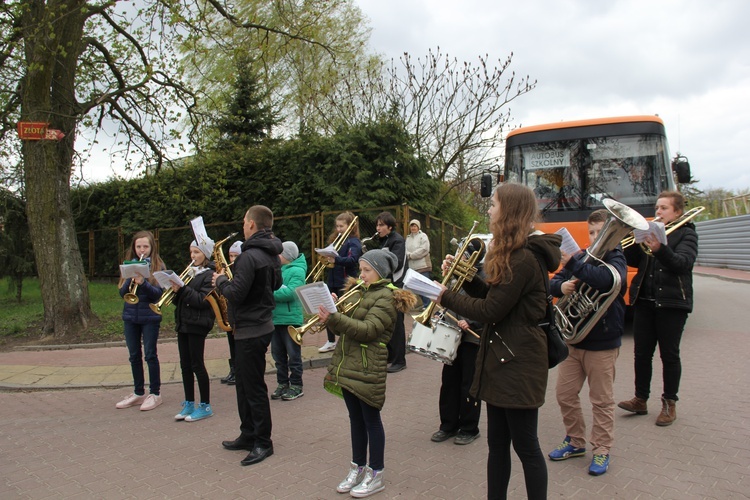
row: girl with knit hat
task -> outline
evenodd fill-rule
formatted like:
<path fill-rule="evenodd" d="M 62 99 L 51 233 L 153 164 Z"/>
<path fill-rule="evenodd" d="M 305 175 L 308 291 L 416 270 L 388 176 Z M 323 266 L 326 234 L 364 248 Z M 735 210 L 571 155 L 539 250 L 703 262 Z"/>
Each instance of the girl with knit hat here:
<path fill-rule="evenodd" d="M 396 288 L 387 277 L 391 275 L 398 265 L 397 257 L 388 250 L 369 250 L 361 256 L 359 262 L 362 293 L 351 298 L 350 303 L 359 302 L 347 315 L 337 312 L 332 314 L 321 307 L 318 312 L 320 319 L 339 338 L 324 380 L 324 386 L 327 391 L 344 399 L 349 415 L 352 444 L 352 456 L 349 473 L 336 489 L 340 493 L 349 492 L 353 497 L 363 498 L 383 490 L 385 486 L 383 477 L 384 465 L 385 434 L 380 413 L 385 401 L 387 355 L 387 343 L 392 334 L 398 311 L 407 312 L 417 303 L 417 297 L 410 292 Z M 354 287 L 354 280 L 350 280 L 349 288 Z"/>
<path fill-rule="evenodd" d="M 274 332 L 271 341 L 271 350 L 277 371 L 276 375 L 278 386 L 271 396 L 272 399 L 288 401 L 296 399 L 304 395 L 302 379 L 303 369 L 301 350 L 301 346 L 296 343 L 288 333 L 289 326 L 300 327 L 303 323 L 303 309 L 300 301 L 296 294 L 296 288 L 305 284 L 305 279 L 307 272 L 307 264 L 304 255 L 300 253 L 296 244 L 290 240 L 282 243 L 283 250 L 280 255 L 282 282 L 282 286 L 273 292 L 274 299 L 276 304 L 273 313 Z"/>
<path fill-rule="evenodd" d="M 196 421 L 211 417 L 213 413 L 210 403 L 210 389 L 209 378 L 204 361 L 205 340 L 215 322 L 215 315 L 206 297 L 212 291 L 212 280 L 214 265 L 210 260 L 215 242 L 208 239 L 199 244 L 194 240 L 190 246 L 190 257 L 194 263 L 191 269 L 192 279 L 185 286 L 173 285 L 175 310 L 175 326 L 178 336 L 178 347 L 185 399 L 180 412 L 175 415 L 175 420 Z M 200 403 L 196 405 L 194 381 L 194 376 L 197 381 L 200 394 Z"/>

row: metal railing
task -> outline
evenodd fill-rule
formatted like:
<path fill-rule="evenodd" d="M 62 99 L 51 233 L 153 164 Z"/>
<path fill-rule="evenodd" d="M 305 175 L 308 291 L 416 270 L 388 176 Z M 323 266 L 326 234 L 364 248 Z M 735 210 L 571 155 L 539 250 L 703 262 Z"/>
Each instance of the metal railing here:
<path fill-rule="evenodd" d="M 698 222 L 695 224 L 699 239 L 699 249 L 696 264 L 702 266 L 735 269 L 750 271 L 750 214 Z"/>

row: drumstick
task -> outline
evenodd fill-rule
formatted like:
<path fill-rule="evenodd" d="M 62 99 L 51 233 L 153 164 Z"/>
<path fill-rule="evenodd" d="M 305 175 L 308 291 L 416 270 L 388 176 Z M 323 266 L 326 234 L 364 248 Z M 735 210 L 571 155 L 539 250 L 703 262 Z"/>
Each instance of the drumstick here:
<path fill-rule="evenodd" d="M 452 315 L 446 310 L 444 312 L 445 315 L 455 322 L 458 323 L 459 321 L 456 317 Z M 480 338 L 480 335 L 475 332 L 469 328 L 464 329 L 477 338 Z"/>

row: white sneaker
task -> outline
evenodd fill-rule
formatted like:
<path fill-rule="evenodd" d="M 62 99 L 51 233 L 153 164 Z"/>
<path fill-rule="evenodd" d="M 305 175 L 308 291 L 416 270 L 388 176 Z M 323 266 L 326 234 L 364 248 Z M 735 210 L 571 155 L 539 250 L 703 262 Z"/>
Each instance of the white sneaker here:
<path fill-rule="evenodd" d="M 130 407 L 140 405 L 146 400 L 146 395 L 137 395 L 134 393 L 132 393 L 116 404 L 116 408 L 119 409 L 129 408 Z"/>
<path fill-rule="evenodd" d="M 372 470 L 369 466 L 366 466 L 364 478 L 361 483 L 353 487 L 350 491 L 350 496 L 357 498 L 364 498 L 379 492 L 385 489 L 385 485 L 383 476 L 384 470 L 376 471 Z"/>
<path fill-rule="evenodd" d="M 332 342 L 328 341 L 322 346 L 317 350 L 321 353 L 329 352 L 334 350 L 336 346 L 336 342 Z"/>
<path fill-rule="evenodd" d="M 140 408 L 141 411 L 147 411 L 152 410 L 162 404 L 162 397 L 159 395 L 149 394 L 141 405 Z"/>

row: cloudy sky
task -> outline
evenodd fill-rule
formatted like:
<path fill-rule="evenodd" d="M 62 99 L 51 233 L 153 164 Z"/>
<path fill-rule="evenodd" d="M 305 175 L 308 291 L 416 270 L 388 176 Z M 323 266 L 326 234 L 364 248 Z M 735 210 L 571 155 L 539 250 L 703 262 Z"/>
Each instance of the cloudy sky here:
<path fill-rule="evenodd" d="M 441 51 L 464 61 L 477 62 L 479 55 L 488 54 L 492 61 L 505 60 L 513 52 L 512 70 L 537 80 L 537 88 L 511 103 L 512 126 L 523 126 L 567 120 L 638 114 L 658 114 L 666 124 L 672 157 L 678 151 L 688 157 L 700 189 L 721 188 L 736 190 L 750 187 L 750 165 L 745 152 L 750 146 L 750 38 L 746 22 L 750 19 L 750 2 L 746 0 L 547 0 L 356 0 L 372 24 L 371 46 L 374 51 L 396 59 L 406 52 L 419 58 L 440 46 Z"/>

